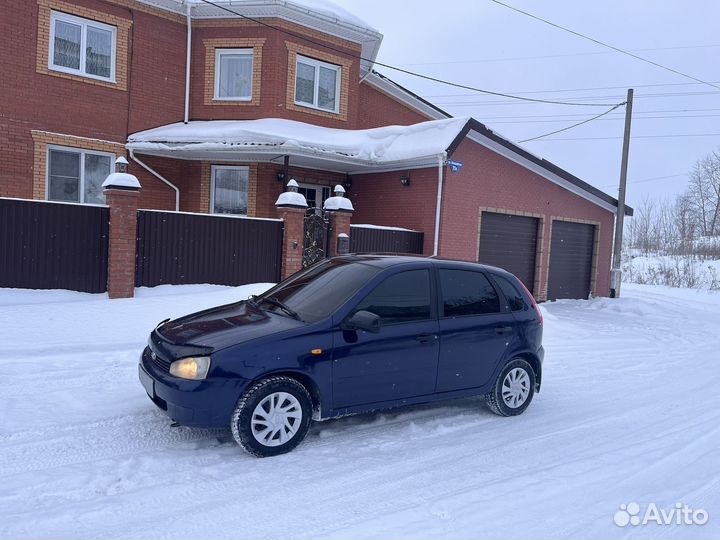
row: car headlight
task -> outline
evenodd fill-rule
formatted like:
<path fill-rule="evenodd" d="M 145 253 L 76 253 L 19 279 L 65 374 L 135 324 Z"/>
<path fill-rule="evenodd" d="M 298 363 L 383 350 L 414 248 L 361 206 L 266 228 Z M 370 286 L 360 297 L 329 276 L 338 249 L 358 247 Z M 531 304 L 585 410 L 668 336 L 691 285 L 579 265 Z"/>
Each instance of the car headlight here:
<path fill-rule="evenodd" d="M 191 380 L 202 380 L 206 378 L 210 367 L 210 357 L 190 357 L 171 362 L 169 373 L 172 375 L 181 378 Z"/>

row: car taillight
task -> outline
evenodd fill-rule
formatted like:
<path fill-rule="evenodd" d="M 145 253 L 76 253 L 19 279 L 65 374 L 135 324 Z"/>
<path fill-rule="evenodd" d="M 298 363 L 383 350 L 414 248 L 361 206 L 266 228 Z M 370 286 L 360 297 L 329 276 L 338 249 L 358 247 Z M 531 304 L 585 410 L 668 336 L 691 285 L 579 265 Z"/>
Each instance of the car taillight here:
<path fill-rule="evenodd" d="M 538 316 L 540 324 L 543 325 L 544 320 L 540 309 L 538 305 L 533 296 L 521 280 L 518 280 L 524 290 L 529 298 L 530 298 L 534 308 Z"/>

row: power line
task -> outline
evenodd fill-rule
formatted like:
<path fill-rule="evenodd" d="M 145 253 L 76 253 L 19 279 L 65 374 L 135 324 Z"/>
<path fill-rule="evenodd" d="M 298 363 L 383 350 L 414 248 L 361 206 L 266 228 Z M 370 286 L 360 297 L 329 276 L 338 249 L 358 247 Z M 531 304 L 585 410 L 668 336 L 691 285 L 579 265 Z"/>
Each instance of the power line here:
<path fill-rule="evenodd" d="M 441 101 L 433 102 L 439 105 L 450 106 L 500 105 L 515 104 L 514 102 L 506 100 L 470 101 Z M 668 92 L 662 93 L 640 94 L 635 98 L 666 98 L 692 96 L 717 95 L 717 92 L 706 91 L 708 92 Z M 569 101 L 576 100 L 592 100 L 596 99 L 600 100 L 617 99 L 621 98 L 616 95 L 606 95 L 604 96 L 591 96 L 569 97 L 560 98 Z"/>
<path fill-rule="evenodd" d="M 355 58 L 359 60 L 387 68 L 409 75 L 442 84 L 485 94 L 505 97 L 526 102 L 531 102 L 562 105 L 577 106 L 585 106 L 606 107 L 615 105 L 616 104 L 580 103 L 575 103 L 543 99 L 530 98 L 499 92 L 492 91 L 461 84 L 418 73 L 398 67 L 365 58 L 360 55 L 351 53 L 305 36 L 280 27 L 275 26 L 255 18 L 244 15 L 223 5 L 217 4 L 209 0 L 201 0 L 202 2 L 233 14 L 241 18 L 272 29 L 338 53 Z"/>
<path fill-rule="evenodd" d="M 565 27 L 505 3 L 499 0 L 489 0 L 492 2 L 532 18 L 559 29 L 577 36 L 626 55 L 636 59 L 684 77 L 720 90 L 720 86 L 714 84 L 703 80 L 669 67 L 637 55 L 628 51 L 614 46 Z"/>
<path fill-rule="evenodd" d="M 532 56 L 520 57 L 491 58 L 471 60 L 443 61 L 428 62 L 408 63 L 400 63 L 401 66 L 445 65 L 458 64 L 468 64 L 525 60 L 532 60 L 556 58 L 612 54 L 610 51 L 595 51 L 589 52 Z M 677 50 L 707 48 L 713 48 L 720 47 L 720 44 L 709 44 L 705 45 L 697 45 L 633 49 L 630 51 L 637 52 L 642 52 L 672 50 Z"/>
<path fill-rule="evenodd" d="M 720 133 L 700 133 L 698 134 L 672 134 L 650 135 L 635 135 L 631 136 L 631 139 L 643 139 L 662 138 L 709 137 L 711 136 L 716 137 L 720 137 Z M 553 141 L 575 141 L 598 140 L 612 140 L 623 139 L 623 137 L 617 136 L 611 136 L 609 137 L 589 137 L 567 138 L 562 138 L 544 139 L 540 142 Z"/>
<path fill-rule="evenodd" d="M 633 111 L 633 119 L 636 115 L 649 114 L 667 113 L 688 112 L 713 112 L 720 111 L 720 108 L 702 108 L 698 109 L 668 109 L 644 111 Z M 569 117 L 577 116 L 577 113 L 569 113 L 567 114 L 528 115 L 514 116 L 499 116 L 483 117 L 483 121 L 493 119 L 515 119 L 538 118 L 546 118 Z M 625 113 L 611 113 L 611 115 L 623 114 Z"/>
<path fill-rule="evenodd" d="M 523 143 L 533 141 L 548 136 L 569 130 L 571 129 L 590 122 L 608 114 L 619 107 L 627 103 L 620 103 L 600 114 L 563 128 L 541 135 L 531 138 L 520 140 L 519 143 Z"/>
<path fill-rule="evenodd" d="M 659 119 L 672 119 L 676 118 L 683 119 L 697 118 L 702 119 L 716 117 L 720 117 L 720 114 L 713 114 L 711 115 L 666 115 L 656 116 L 634 117 L 634 121 L 640 120 Z M 554 123 L 572 121 L 566 118 L 566 119 L 531 120 L 526 120 L 496 121 L 492 122 L 493 125 L 498 124 L 524 124 L 547 123 Z M 616 116 L 612 118 L 601 118 L 602 121 L 618 121 L 624 119 L 620 116 Z M 488 119 L 483 119 L 484 121 Z"/>
<path fill-rule="evenodd" d="M 665 83 L 643 84 L 637 85 L 629 84 L 621 86 L 590 87 L 582 88 L 559 89 L 547 90 L 519 91 L 507 92 L 513 94 L 534 94 L 543 93 L 566 92 L 586 91 L 626 89 L 627 87 L 638 88 L 664 87 L 669 86 L 695 86 L 703 83 L 689 82 L 683 83 Z M 425 94 L 424 98 L 453 97 L 473 97 L 475 94 Z M 720 82 L 720 81 L 711 81 L 714 83 Z M 717 92 L 709 92 L 714 95 Z"/>
<path fill-rule="evenodd" d="M 629 180 L 628 183 L 634 184 L 647 182 L 673 178 L 680 177 L 687 177 L 689 173 L 681 173 L 677 174 L 661 176 L 646 178 L 638 180 Z M 616 187 L 616 184 L 607 184 L 609 185 L 598 186 L 596 187 L 603 188 Z"/>

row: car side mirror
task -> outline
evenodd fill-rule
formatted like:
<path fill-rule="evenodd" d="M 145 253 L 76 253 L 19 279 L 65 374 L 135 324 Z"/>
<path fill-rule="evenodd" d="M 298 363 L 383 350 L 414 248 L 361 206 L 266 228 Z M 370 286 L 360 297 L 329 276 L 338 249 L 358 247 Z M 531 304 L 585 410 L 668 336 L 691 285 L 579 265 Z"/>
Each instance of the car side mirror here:
<path fill-rule="evenodd" d="M 382 319 L 376 314 L 365 310 L 361 310 L 356 312 L 348 319 L 343 322 L 341 326 L 342 330 L 362 330 L 373 333 L 379 333 L 382 326 Z"/>

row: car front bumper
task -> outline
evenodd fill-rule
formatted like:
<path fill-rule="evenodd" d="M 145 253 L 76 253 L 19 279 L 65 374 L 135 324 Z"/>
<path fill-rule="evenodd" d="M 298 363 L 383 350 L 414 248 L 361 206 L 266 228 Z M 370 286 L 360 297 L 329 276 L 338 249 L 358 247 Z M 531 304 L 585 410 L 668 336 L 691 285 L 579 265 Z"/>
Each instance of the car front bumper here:
<path fill-rule="evenodd" d="M 215 427 L 228 427 L 234 407 L 249 381 L 238 378 L 210 378 L 200 381 L 193 381 L 180 379 L 171 375 L 149 361 L 147 349 L 141 357 L 138 367 L 139 379 L 146 392 L 155 405 L 166 413 L 171 420 L 185 426 L 215 428 Z"/>

